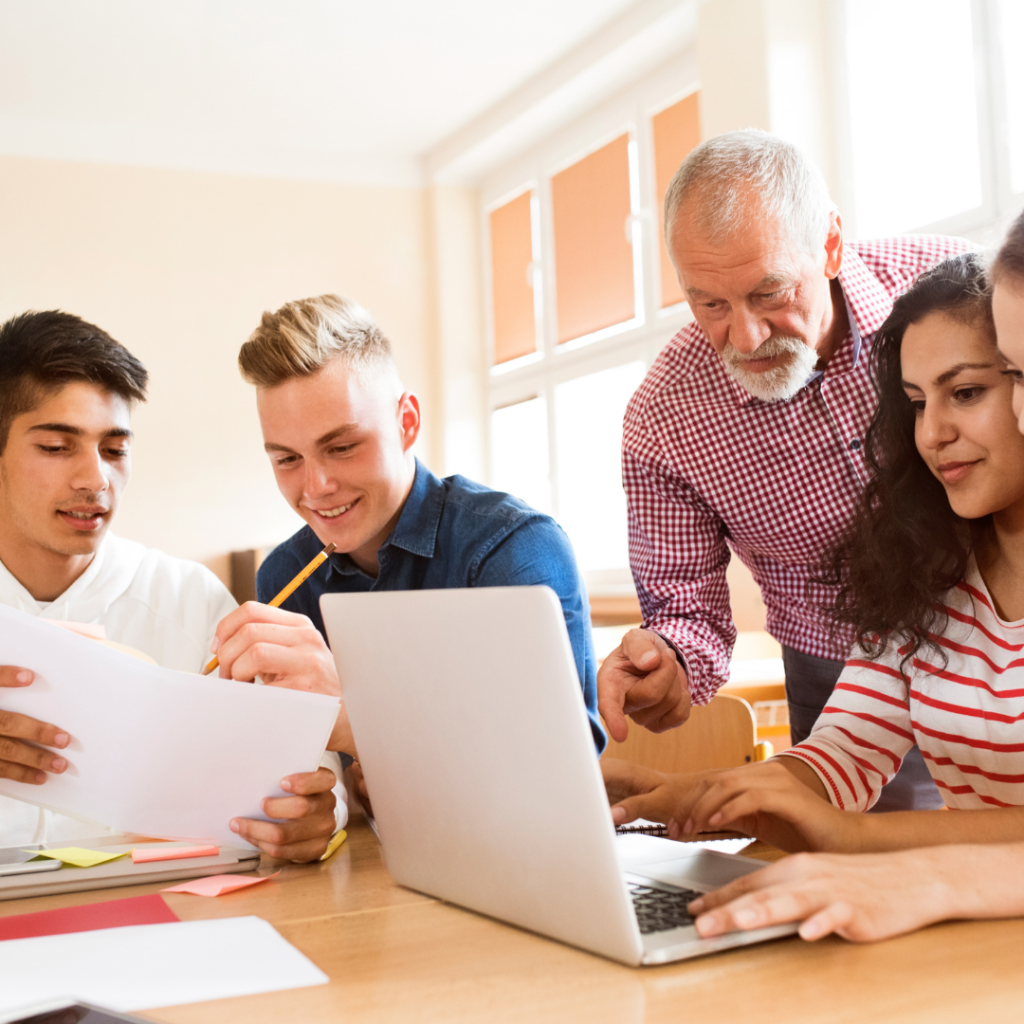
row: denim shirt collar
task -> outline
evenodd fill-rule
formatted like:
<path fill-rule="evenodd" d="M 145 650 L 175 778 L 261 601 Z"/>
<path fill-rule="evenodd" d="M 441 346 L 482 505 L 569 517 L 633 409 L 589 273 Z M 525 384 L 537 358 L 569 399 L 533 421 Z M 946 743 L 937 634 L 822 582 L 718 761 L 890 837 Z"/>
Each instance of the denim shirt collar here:
<path fill-rule="evenodd" d="M 435 554 L 438 530 L 445 502 L 445 488 L 440 480 L 416 458 L 416 470 L 413 484 L 397 523 L 383 546 L 395 546 L 415 555 L 430 558 Z"/>
<path fill-rule="evenodd" d="M 386 573 L 387 553 L 389 547 L 399 548 L 411 554 L 431 558 L 435 555 L 438 530 L 445 502 L 445 488 L 440 480 L 417 459 L 413 484 L 394 529 L 382 545 L 378 557 L 380 564 L 380 573 Z M 347 554 L 335 553 L 330 558 L 331 569 L 343 575 L 367 575 Z"/>

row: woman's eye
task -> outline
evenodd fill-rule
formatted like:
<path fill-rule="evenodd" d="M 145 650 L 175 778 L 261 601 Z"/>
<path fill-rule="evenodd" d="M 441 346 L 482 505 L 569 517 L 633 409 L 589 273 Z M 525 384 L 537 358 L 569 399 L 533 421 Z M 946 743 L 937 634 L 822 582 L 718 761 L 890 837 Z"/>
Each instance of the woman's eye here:
<path fill-rule="evenodd" d="M 919 416 L 923 414 L 925 406 L 925 402 L 922 400 L 911 400 L 910 404 L 916 416 Z"/>
<path fill-rule="evenodd" d="M 968 402 L 976 398 L 986 390 L 984 387 L 970 387 L 959 389 L 955 392 L 956 399 L 961 402 Z"/>

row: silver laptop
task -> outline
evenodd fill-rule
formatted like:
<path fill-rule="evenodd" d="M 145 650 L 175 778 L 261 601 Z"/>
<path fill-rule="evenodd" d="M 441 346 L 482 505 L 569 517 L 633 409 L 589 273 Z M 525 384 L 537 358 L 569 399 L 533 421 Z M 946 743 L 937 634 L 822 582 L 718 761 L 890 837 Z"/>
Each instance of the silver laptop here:
<path fill-rule="evenodd" d="M 169 849 L 198 845 L 191 841 L 152 842 L 148 840 L 131 842 L 129 835 L 108 833 L 95 838 L 0 848 L 0 901 L 4 900 L 176 880 L 217 874 L 250 872 L 259 868 L 261 852 L 254 848 L 218 847 L 217 855 L 136 863 L 128 856 L 89 868 L 64 867 L 58 859 L 35 859 L 41 850 L 74 847 L 120 854 L 139 848 L 156 848 Z"/>
<path fill-rule="evenodd" d="M 323 595 L 321 607 L 369 790 L 387 867 L 401 885 L 630 965 L 665 963 L 794 933 L 795 924 L 701 940 L 684 910 L 689 899 L 764 866 L 761 862 L 646 836 L 616 837 L 560 604 L 549 587 L 520 587 Z"/>

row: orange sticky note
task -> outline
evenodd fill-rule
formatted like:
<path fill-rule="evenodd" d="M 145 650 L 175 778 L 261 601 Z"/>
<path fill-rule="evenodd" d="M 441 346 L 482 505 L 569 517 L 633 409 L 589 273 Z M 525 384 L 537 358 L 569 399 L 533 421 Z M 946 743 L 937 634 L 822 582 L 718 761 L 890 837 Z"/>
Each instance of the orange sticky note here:
<path fill-rule="evenodd" d="M 219 847 L 214 845 L 181 847 L 167 847 L 160 844 L 133 849 L 132 854 L 133 863 L 144 863 L 168 860 L 212 856 L 219 856 Z"/>
<path fill-rule="evenodd" d="M 218 896 L 235 890 L 262 883 L 278 876 L 280 871 L 271 875 L 260 877 L 246 877 L 238 875 L 226 874 L 205 877 L 160 890 L 164 892 L 177 892 L 188 893 L 203 896 Z"/>

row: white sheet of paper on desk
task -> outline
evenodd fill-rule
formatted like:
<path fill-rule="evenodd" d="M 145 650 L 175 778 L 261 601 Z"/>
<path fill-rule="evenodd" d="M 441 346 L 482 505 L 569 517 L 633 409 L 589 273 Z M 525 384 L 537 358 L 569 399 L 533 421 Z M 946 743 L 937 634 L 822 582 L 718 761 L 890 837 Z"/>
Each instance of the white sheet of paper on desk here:
<path fill-rule="evenodd" d="M 210 920 L 136 926 L 14 940 L 0 943 L 0 1014 L 59 997 L 69 997 L 124 1012 L 324 984 L 330 979 L 264 920 L 253 916 Z"/>
<path fill-rule="evenodd" d="M 337 698 L 207 677 L 160 668 L 0 605 L 0 663 L 30 668 L 37 676 L 29 687 L 0 690 L 0 707 L 55 724 L 73 738 L 63 753 L 70 765 L 62 775 L 49 775 L 42 787 L 0 778 L 0 793 L 121 831 L 173 839 L 196 839 L 238 846 L 242 841 L 228 828 L 231 817 L 265 818 L 260 805 L 265 796 L 285 795 L 278 785 L 285 775 L 316 770 L 337 715 Z"/>

